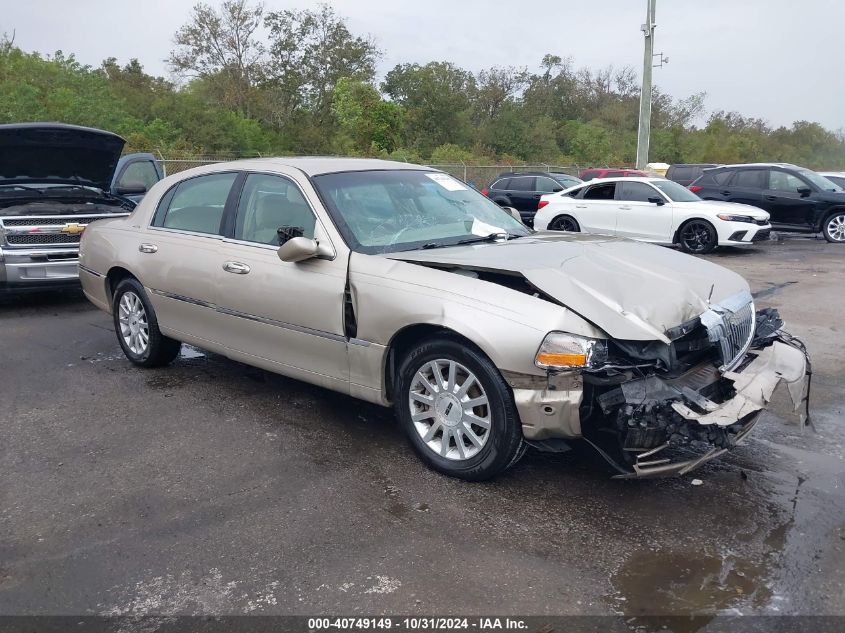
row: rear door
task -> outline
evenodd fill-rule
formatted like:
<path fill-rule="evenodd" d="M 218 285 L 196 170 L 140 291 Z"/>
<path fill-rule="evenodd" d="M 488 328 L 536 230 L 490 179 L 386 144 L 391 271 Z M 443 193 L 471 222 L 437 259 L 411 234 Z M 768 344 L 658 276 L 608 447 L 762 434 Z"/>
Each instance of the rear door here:
<path fill-rule="evenodd" d="M 726 201 L 747 204 L 763 208 L 763 199 L 762 194 L 765 187 L 768 173 L 766 169 L 758 168 L 736 170 L 726 185 L 718 188 L 718 198 Z"/>
<path fill-rule="evenodd" d="M 800 228 L 806 228 L 813 225 L 813 220 L 815 204 L 809 195 L 803 195 L 797 190 L 805 188 L 812 190 L 812 186 L 796 175 L 784 171 L 772 169 L 767 172 L 767 188 L 763 191 L 762 202 L 763 208 L 770 213 L 772 223 Z"/>
<path fill-rule="evenodd" d="M 619 211 L 616 222 L 616 235 L 626 237 L 666 243 L 671 242 L 672 206 L 657 190 L 647 183 L 635 181 L 622 181 L 617 184 L 616 197 L 619 203 Z M 663 201 L 664 205 L 660 205 L 648 199 L 659 199 Z"/>
<path fill-rule="evenodd" d="M 535 189 L 535 177 L 531 176 L 520 176 L 516 177 L 511 177 L 509 185 L 509 193 L 513 208 L 517 209 L 524 220 L 530 221 L 536 212 L 539 202 L 539 195 Z"/>
<path fill-rule="evenodd" d="M 198 176 L 184 180 L 169 190 L 162 198 L 147 230 L 139 234 L 138 252 L 141 259 L 141 282 L 148 288 L 160 326 L 165 333 L 176 334 L 176 338 L 201 345 L 207 342 L 217 344 L 226 338 L 221 328 L 221 316 L 216 310 L 218 299 L 216 283 L 224 220 L 224 209 L 234 203 L 232 196 L 239 172 L 232 171 Z"/>
<path fill-rule="evenodd" d="M 583 231 L 591 233 L 598 233 L 610 235 L 615 235 L 619 203 L 615 198 L 617 182 L 603 182 L 585 188 L 582 198 L 574 200 L 576 218 Z"/>
<path fill-rule="evenodd" d="M 303 188 L 292 175 L 249 173 L 243 182 L 233 226 L 229 227 L 217 253 L 214 270 L 220 290 L 220 308 L 227 334 L 226 345 L 249 361 L 256 359 L 268 361 L 275 370 L 334 388 L 338 388 L 336 381 L 346 382 L 350 378 L 343 324 L 343 304 L 348 258 L 339 255 L 331 259 L 312 259 L 296 263 L 280 261 L 276 250 L 288 236 L 295 235 L 327 242 L 328 238 Z"/>

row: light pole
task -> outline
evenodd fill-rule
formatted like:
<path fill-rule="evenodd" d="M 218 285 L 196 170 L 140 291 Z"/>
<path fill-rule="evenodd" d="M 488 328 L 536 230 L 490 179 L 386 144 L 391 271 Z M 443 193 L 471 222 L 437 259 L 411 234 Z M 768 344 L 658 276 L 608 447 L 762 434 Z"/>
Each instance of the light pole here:
<path fill-rule="evenodd" d="M 648 162 L 652 92 L 652 79 L 655 21 L 656 0 L 647 0 L 647 10 L 646 23 L 641 26 L 645 39 L 643 71 L 639 118 L 636 165 L 637 169 L 643 169 Z"/>

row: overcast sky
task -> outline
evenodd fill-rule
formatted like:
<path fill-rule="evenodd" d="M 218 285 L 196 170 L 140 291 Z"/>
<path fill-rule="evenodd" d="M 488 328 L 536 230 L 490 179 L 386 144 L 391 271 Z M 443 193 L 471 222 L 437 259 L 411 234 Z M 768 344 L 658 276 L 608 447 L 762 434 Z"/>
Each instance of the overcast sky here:
<path fill-rule="evenodd" d="M 677 98 L 705 90 L 707 110 L 727 109 L 766 119 L 773 125 L 788 125 L 797 120 L 818 121 L 833 131 L 845 127 L 845 86 L 842 47 L 845 31 L 845 1 L 827 0 L 657 0 L 655 51 L 663 51 L 671 63 L 655 71 L 655 83 Z M 370 34 L 385 53 L 378 67 L 381 76 L 397 63 L 447 60 L 472 71 L 495 65 L 526 66 L 535 71 L 544 53 L 572 57 L 577 67 L 632 66 L 641 72 L 643 39 L 639 27 L 644 22 L 646 0 L 516 0 L 334 0 L 333 5 L 355 34 Z M 124 62 L 137 57 L 149 73 L 169 76 L 164 60 L 172 47 L 173 32 L 186 20 L 196 0 L 3 0 L 0 15 L 0 32 L 15 33 L 16 44 L 26 50 L 74 52 L 81 62 L 96 65 L 111 55 Z M 268 10 L 315 7 L 314 1 L 265 0 Z"/>

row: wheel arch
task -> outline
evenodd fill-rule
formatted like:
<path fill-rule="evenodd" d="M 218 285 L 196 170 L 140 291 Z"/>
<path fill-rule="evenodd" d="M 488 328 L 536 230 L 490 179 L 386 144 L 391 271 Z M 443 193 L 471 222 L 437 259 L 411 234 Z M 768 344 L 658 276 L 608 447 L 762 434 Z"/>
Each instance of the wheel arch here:
<path fill-rule="evenodd" d="M 109 304 L 111 306 L 114 296 L 114 291 L 117 286 L 123 279 L 130 278 L 138 279 L 136 275 L 135 275 L 126 268 L 122 266 L 118 265 L 111 267 L 106 275 L 106 292 Z"/>
<path fill-rule="evenodd" d="M 488 358 L 496 366 L 495 362 L 487 352 L 465 334 L 444 325 L 429 323 L 415 323 L 403 327 L 393 335 L 388 343 L 384 359 L 383 371 L 385 396 L 388 401 L 392 402 L 399 363 L 404 356 L 417 342 L 439 336 L 460 342 Z"/>
<path fill-rule="evenodd" d="M 845 212 L 845 205 L 838 205 L 828 209 L 824 212 L 820 214 L 815 228 L 817 232 L 823 231 L 824 225 L 827 220 L 833 214 Z"/>
<path fill-rule="evenodd" d="M 717 238 L 717 242 L 719 239 L 719 230 L 711 218 L 697 216 L 687 217 L 680 221 L 679 221 L 672 238 L 672 244 L 680 244 L 680 233 L 684 226 L 693 221 L 702 221 L 707 223 L 714 228 Z"/>

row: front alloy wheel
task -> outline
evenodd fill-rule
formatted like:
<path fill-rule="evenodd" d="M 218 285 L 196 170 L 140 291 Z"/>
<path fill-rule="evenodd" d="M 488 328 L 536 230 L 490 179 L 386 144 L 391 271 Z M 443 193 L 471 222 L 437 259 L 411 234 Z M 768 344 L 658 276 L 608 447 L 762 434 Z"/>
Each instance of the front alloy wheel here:
<path fill-rule="evenodd" d="M 709 222 L 702 220 L 691 220 L 682 227 L 679 238 L 681 248 L 688 253 L 701 254 L 705 254 L 710 252 L 716 248 L 718 238 L 715 229 Z"/>
<path fill-rule="evenodd" d="M 826 219 L 823 228 L 824 237 L 827 241 L 836 243 L 845 242 L 845 211 L 841 211 L 833 214 Z"/>
<path fill-rule="evenodd" d="M 429 362 L 417 371 L 411 384 L 408 401 L 412 421 L 417 432 L 426 446 L 436 454 L 449 460 L 464 460 L 475 456 L 484 446 L 490 434 L 491 420 L 489 401 L 481 384 L 473 373 L 460 363 L 449 359 L 436 359 Z"/>
<path fill-rule="evenodd" d="M 525 451 L 521 424 L 511 391 L 496 366 L 479 350 L 470 343 L 451 334 L 444 334 L 420 342 L 401 359 L 393 395 L 396 414 L 413 448 L 428 465 L 444 474 L 472 481 L 488 479 L 514 465 Z"/>

